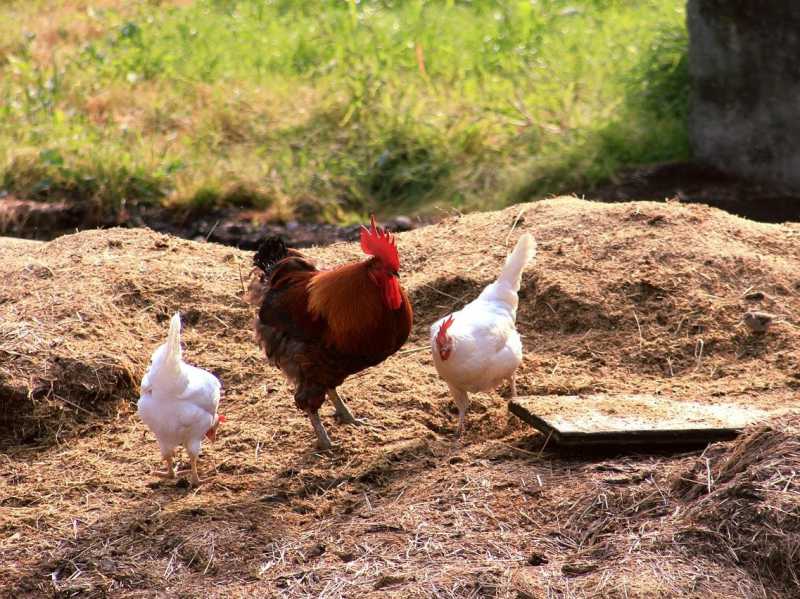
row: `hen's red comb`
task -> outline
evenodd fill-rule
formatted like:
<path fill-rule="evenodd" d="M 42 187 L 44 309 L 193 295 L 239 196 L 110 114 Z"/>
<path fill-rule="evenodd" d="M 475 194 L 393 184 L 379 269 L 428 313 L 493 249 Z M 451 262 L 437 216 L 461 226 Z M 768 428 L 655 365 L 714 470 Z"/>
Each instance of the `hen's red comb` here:
<path fill-rule="evenodd" d="M 218 416 L 218 423 L 224 423 L 226 419 L 224 415 L 220 414 Z"/>
<path fill-rule="evenodd" d="M 446 337 L 447 331 L 453 323 L 453 316 L 451 315 L 441 324 L 437 334 L 437 339 L 440 343 L 444 342 Z"/>
<path fill-rule="evenodd" d="M 398 271 L 400 267 L 394 236 L 388 233 L 383 229 L 376 226 L 375 217 L 371 214 L 371 229 L 362 226 L 360 239 L 361 243 L 361 247 L 365 254 L 374 256 L 378 258 L 388 267 L 394 271 Z"/>

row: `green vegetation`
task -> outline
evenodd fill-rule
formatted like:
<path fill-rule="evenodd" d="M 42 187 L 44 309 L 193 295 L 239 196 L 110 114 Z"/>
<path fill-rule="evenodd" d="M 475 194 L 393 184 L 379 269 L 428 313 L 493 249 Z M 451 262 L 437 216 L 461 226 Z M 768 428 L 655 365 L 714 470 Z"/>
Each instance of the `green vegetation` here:
<path fill-rule="evenodd" d="M 74 198 L 107 213 L 136 202 L 207 207 L 231 204 L 269 209 L 274 215 L 348 221 L 373 208 L 383 214 L 454 206 L 460 209 L 490 208 L 603 180 L 623 166 L 688 156 L 685 126 L 687 86 L 684 0 L 498 0 L 170 0 L 11 1 L 0 6 L 0 189 L 25 198 Z"/>

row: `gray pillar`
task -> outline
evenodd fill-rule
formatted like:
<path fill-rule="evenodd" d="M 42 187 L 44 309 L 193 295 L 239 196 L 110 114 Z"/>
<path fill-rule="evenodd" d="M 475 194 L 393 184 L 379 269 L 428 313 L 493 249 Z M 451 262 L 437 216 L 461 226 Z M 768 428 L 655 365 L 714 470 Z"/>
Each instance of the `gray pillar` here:
<path fill-rule="evenodd" d="M 689 33 L 689 68 L 692 85 L 689 124 L 689 135 L 695 157 L 733 175 L 745 176 L 800 191 L 800 0 L 687 0 L 687 22 Z"/>

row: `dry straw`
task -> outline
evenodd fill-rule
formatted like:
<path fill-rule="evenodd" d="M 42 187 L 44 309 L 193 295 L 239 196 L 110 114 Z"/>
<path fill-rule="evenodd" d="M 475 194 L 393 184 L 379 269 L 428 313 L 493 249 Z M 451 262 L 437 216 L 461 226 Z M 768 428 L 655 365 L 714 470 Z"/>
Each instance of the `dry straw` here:
<path fill-rule="evenodd" d="M 508 249 L 524 231 L 535 234 L 540 255 L 523 277 L 519 321 L 527 353 L 517 383 L 520 393 L 645 392 L 712 402 L 718 397 L 777 411 L 795 404 L 799 385 L 800 246 L 797 227 L 754 224 L 708 208 L 654 203 L 603 205 L 562 198 L 493 213 L 454 217 L 399 237 L 402 278 L 417 311 L 414 329 L 405 350 L 342 386 L 353 410 L 369 422 L 365 427 L 329 426 L 336 448 L 327 456 L 314 453 L 308 421 L 295 409 L 288 384 L 263 359 L 252 338 L 249 310 L 241 298 L 251 254 L 211 244 L 184 241 L 142 230 L 89 231 L 44 244 L 0 240 L 0 555 L 0 584 L 13 596 L 426 597 L 550 597 L 797 596 L 797 421 L 787 418 L 754 430 L 737 442 L 682 456 L 564 456 L 509 415 L 498 393 L 476 396 L 464 442 L 454 441 L 456 418 L 445 385 L 434 375 L 427 347 L 429 323 L 474 297 L 497 273 Z M 214 371 L 224 382 L 222 406 L 227 418 L 216 444 L 204 447 L 200 472 L 211 480 L 196 490 L 149 475 L 158 465 L 157 445 L 135 416 L 136 388 L 154 347 L 164 339 L 169 314 L 183 312 L 185 359 Z M 779 314 L 782 322 L 756 338 L 739 323 L 748 308 Z M 357 245 L 340 244 L 308 252 L 325 267 L 361 258 Z M 754 300 L 743 297 L 749 287 L 764 292 Z"/>

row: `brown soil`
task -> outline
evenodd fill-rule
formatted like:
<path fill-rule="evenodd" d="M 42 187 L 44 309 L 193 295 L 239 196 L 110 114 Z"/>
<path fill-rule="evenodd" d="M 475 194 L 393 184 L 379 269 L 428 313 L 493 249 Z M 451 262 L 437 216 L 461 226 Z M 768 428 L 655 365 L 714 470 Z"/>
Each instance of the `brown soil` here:
<path fill-rule="evenodd" d="M 268 211 L 246 210 L 236 208 L 190 212 L 154 207 L 138 207 L 115 214 L 106 214 L 91 212 L 88 204 L 74 201 L 43 201 L 23 200 L 0 194 L 0 234 L 38 240 L 48 240 L 80 230 L 121 226 L 133 228 L 150 228 L 156 231 L 198 241 L 209 241 L 244 249 L 255 250 L 264 236 L 279 235 L 292 246 L 302 248 L 317 245 L 326 245 L 340 241 L 354 241 L 358 239 L 360 225 L 339 225 L 324 223 L 291 221 L 279 222 L 274 220 Z M 383 221 L 383 227 L 394 232 L 408 231 L 431 222 L 430 218 L 397 216 Z"/>
<path fill-rule="evenodd" d="M 326 407 L 323 417 L 338 447 L 327 456 L 314 453 L 309 423 L 294 407 L 290 387 L 263 359 L 250 332 L 250 314 L 241 299 L 251 254 L 222 246 L 187 241 L 144 230 L 89 231 L 42 243 L 0 239 L 0 416 L 0 587 L 14 596 L 417 597 L 682 597 L 797 596 L 800 534 L 799 417 L 784 416 L 732 443 L 712 445 L 703 455 L 562 455 L 542 446 L 542 437 L 510 415 L 499 393 L 475 395 L 464 442 L 454 441 L 455 411 L 426 351 L 428 323 L 470 299 L 492 280 L 521 231 L 531 231 L 539 242 L 539 256 L 523 279 L 519 320 L 527 353 L 517 382 L 520 394 L 648 393 L 711 403 L 737 403 L 776 412 L 796 406 L 800 380 L 800 226 L 753 223 L 707 207 L 665 203 L 602 204 L 561 197 L 497 212 L 453 218 L 399 236 L 403 281 L 415 307 L 416 323 L 407 346 L 388 361 L 343 384 L 352 409 L 370 422 L 364 427 L 335 426 Z M 216 444 L 206 446 L 200 466 L 208 481 L 197 490 L 155 478 L 157 446 L 134 412 L 137 387 L 152 351 L 165 337 L 168 316 L 177 309 L 185 316 L 185 359 L 214 371 L 223 380 L 225 423 Z M 751 336 L 739 320 L 751 307 L 771 311 L 779 320 L 765 336 Z M 307 252 L 325 266 L 360 258 L 357 245 L 341 243 Z"/>
<path fill-rule="evenodd" d="M 333 224 L 295 221 L 278 223 L 270 212 L 235 208 L 188 212 L 157 207 L 131 207 L 118 214 L 106 215 L 89 211 L 87 203 L 70 201 L 48 202 L 17 199 L 0 193 L 0 234 L 42 240 L 49 240 L 80 229 L 105 228 L 113 226 L 142 227 L 196 241 L 210 241 L 243 249 L 254 250 L 265 235 L 280 235 L 292 246 L 302 248 L 358 239 L 358 225 L 342 226 Z M 689 162 L 659 164 L 625 170 L 608 182 L 591 188 L 563 190 L 565 194 L 601 202 L 660 201 L 675 199 L 683 203 L 709 205 L 752 220 L 771 223 L 800 222 L 800 195 L 775 186 L 731 176 L 705 165 Z M 385 227 L 394 232 L 408 231 L 438 221 L 441 215 L 432 213 L 414 218 L 399 216 L 383 222 Z"/>
<path fill-rule="evenodd" d="M 800 196 L 797 192 L 774 185 L 729 175 L 706 165 L 690 162 L 674 162 L 629 169 L 619 173 L 612 181 L 588 190 L 569 190 L 576 196 L 604 202 L 625 202 L 635 200 L 647 200 L 662 201 L 666 199 L 677 199 L 683 203 L 700 203 L 719 208 L 736 215 L 762 222 L 778 223 L 787 222 L 800 222 Z"/>

